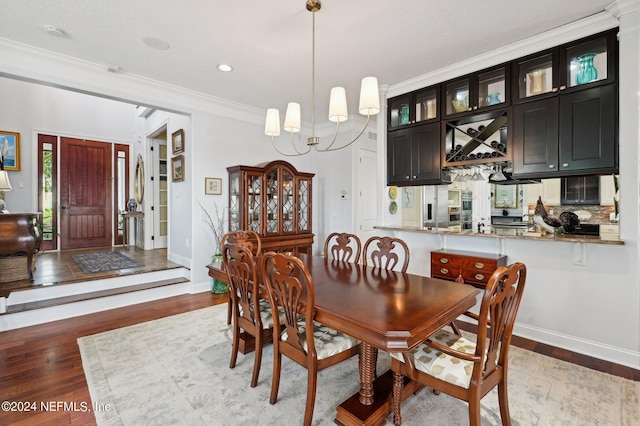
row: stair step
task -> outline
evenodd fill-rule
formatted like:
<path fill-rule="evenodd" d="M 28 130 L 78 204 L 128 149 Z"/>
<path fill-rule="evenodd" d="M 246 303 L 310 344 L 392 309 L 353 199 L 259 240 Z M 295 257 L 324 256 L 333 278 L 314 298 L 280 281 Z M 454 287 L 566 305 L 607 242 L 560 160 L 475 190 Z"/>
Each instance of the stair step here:
<path fill-rule="evenodd" d="M 183 277 L 179 277 L 121 287 L 60 297 L 41 300 L 31 302 L 8 305 L 5 314 L 11 314 L 33 310 L 46 308 L 105 297 L 147 290 L 149 289 L 163 287 L 188 282 L 189 280 Z"/>

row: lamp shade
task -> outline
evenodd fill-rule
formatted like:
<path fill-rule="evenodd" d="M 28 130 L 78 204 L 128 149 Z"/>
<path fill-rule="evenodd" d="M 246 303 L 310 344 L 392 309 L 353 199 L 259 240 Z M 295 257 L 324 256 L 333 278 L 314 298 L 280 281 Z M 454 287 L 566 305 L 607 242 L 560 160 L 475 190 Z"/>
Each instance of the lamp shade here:
<path fill-rule="evenodd" d="M 12 191 L 12 187 L 9 180 L 7 171 L 3 170 L 0 170 L 0 191 L 6 192 L 8 191 Z"/>
<path fill-rule="evenodd" d="M 284 130 L 290 132 L 300 132 L 301 126 L 300 103 L 290 102 L 287 107 L 287 110 L 285 115 Z"/>
<path fill-rule="evenodd" d="M 267 112 L 265 124 L 265 135 L 270 136 L 280 136 L 280 125 L 279 110 L 274 108 L 269 108 Z"/>
<path fill-rule="evenodd" d="M 342 122 L 347 120 L 348 118 L 346 95 L 345 87 L 335 87 L 331 89 L 330 95 L 330 99 L 329 112 L 328 119 L 333 122 Z"/>
<path fill-rule="evenodd" d="M 359 113 L 363 115 L 376 115 L 380 111 L 379 96 L 378 82 L 376 77 L 366 77 L 362 79 L 361 86 L 359 109 Z"/>

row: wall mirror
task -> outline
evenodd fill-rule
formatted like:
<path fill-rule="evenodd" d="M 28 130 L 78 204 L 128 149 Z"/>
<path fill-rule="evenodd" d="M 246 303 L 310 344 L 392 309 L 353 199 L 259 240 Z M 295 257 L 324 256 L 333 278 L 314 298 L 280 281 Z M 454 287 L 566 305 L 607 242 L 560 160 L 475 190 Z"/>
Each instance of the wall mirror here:
<path fill-rule="evenodd" d="M 494 208 L 518 208 L 518 185 L 503 185 L 496 184 L 494 187 Z"/>
<path fill-rule="evenodd" d="M 143 202 L 144 196 L 144 186 L 145 182 L 144 171 L 144 165 L 143 160 L 141 154 L 138 154 L 135 175 L 135 192 L 136 200 L 139 205 Z"/>

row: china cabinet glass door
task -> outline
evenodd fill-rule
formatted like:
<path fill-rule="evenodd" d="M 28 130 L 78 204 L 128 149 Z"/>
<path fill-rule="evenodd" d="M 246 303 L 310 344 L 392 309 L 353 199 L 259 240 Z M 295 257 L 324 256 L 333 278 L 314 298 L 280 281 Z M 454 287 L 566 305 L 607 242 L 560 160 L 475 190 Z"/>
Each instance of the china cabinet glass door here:
<path fill-rule="evenodd" d="M 240 200 L 241 196 L 240 189 L 240 172 L 234 172 L 229 175 L 230 188 L 229 197 L 229 231 L 238 231 L 240 226 Z"/>
<path fill-rule="evenodd" d="M 294 232 L 294 204 L 295 200 L 294 195 L 294 178 L 292 172 L 285 168 L 282 168 L 282 201 L 281 205 L 282 211 L 282 233 L 290 233 Z"/>
<path fill-rule="evenodd" d="M 279 229 L 278 225 L 279 219 L 279 181 L 279 168 L 274 168 L 266 172 L 265 176 L 266 196 L 266 225 L 265 234 L 278 234 Z"/>
<path fill-rule="evenodd" d="M 262 185 L 262 174 L 255 174 L 247 173 L 247 200 L 246 204 L 247 208 L 246 215 L 247 213 L 247 229 L 260 233 L 262 232 Z"/>
<path fill-rule="evenodd" d="M 299 179 L 297 184 L 298 188 L 298 232 L 310 231 L 311 205 L 310 201 L 311 181 L 310 179 Z"/>

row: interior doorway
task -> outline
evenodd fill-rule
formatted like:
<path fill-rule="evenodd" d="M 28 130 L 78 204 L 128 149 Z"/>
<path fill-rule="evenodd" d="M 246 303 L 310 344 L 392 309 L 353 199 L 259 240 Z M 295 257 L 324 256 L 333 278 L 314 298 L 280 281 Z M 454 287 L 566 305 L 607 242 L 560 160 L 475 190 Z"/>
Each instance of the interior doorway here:
<path fill-rule="evenodd" d="M 152 154 L 150 175 L 151 193 L 151 205 L 152 235 L 151 241 L 153 249 L 167 248 L 168 242 L 168 236 L 169 218 L 168 193 L 167 130 L 166 124 L 151 134 L 148 139 Z"/>

